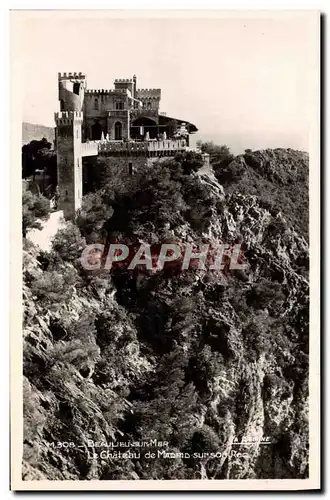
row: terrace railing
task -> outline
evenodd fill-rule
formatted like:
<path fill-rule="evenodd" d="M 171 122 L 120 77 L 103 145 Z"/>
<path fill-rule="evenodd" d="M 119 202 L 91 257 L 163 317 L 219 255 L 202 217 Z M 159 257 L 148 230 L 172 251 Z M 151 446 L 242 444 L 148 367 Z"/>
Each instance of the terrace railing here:
<path fill-rule="evenodd" d="M 110 155 L 114 154 L 135 155 L 142 154 L 150 156 L 172 155 L 180 151 L 185 151 L 187 148 L 186 141 L 181 139 L 176 140 L 166 139 L 168 140 L 154 141 L 152 140 L 148 141 L 134 142 L 110 141 L 100 142 L 98 145 L 98 153 L 101 155 Z"/>

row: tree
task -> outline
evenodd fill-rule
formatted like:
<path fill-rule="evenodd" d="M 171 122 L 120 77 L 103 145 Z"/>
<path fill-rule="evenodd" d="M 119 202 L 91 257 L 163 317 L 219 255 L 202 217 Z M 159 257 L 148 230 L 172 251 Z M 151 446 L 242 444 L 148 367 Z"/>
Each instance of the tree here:
<path fill-rule="evenodd" d="M 193 172 L 197 172 L 203 165 L 203 159 L 201 155 L 201 154 L 193 152 L 194 151 L 187 151 L 187 152 L 176 154 L 175 159 L 180 165 L 185 175 L 189 175 Z"/>
<path fill-rule="evenodd" d="M 95 158 L 91 157 L 83 161 L 85 166 L 84 170 L 86 173 L 86 178 L 84 186 L 84 189 L 89 192 L 94 192 L 102 188 L 110 181 L 113 174 L 113 170 L 110 165 L 107 165 L 107 163 L 104 159 L 99 157 Z"/>
<path fill-rule="evenodd" d="M 22 148 L 22 179 L 32 176 L 35 181 L 35 175 L 37 170 L 42 170 L 48 177 L 48 185 L 55 186 L 57 185 L 57 164 L 55 151 L 51 149 L 51 143 L 45 138 L 38 140 L 33 140 L 28 144 L 24 145 Z"/>
<path fill-rule="evenodd" d="M 41 149 L 38 153 L 38 158 L 37 158 L 40 168 L 44 169 L 45 173 L 48 177 L 48 184 L 54 187 L 57 186 L 57 160 L 55 152 L 52 150 L 45 149 Z"/>
<path fill-rule="evenodd" d="M 201 142 L 203 141 L 198 141 L 197 146 L 201 149 L 202 153 L 208 153 L 210 156 L 210 162 L 212 166 L 217 165 L 224 161 L 228 162 L 228 161 L 233 159 L 234 157 L 230 151 L 229 147 L 225 145 L 218 145 L 211 141 Z"/>
<path fill-rule="evenodd" d="M 153 376 L 153 382 L 150 388 L 150 394 L 142 401 L 136 401 L 134 405 L 135 411 L 136 433 L 142 436 L 148 435 L 151 439 L 156 438 L 160 440 L 168 440 L 172 446 L 182 448 L 187 440 L 193 435 L 198 420 L 198 416 L 201 410 L 201 406 L 198 402 L 198 397 L 193 383 L 185 381 L 185 370 L 188 363 L 186 353 L 181 348 L 177 347 L 168 354 L 163 355 L 160 359 L 156 370 Z"/>
<path fill-rule="evenodd" d="M 76 223 L 82 234 L 88 239 L 92 234 L 97 235 L 99 242 L 103 242 L 102 238 L 106 238 L 107 235 L 104 226 L 113 214 L 113 209 L 110 203 L 105 201 L 105 195 L 101 190 L 96 192 L 87 194 L 83 199 L 82 207 L 76 219 Z"/>
<path fill-rule="evenodd" d="M 45 220 L 49 217 L 50 209 L 50 205 L 48 200 L 44 196 L 40 195 L 36 195 L 28 191 L 24 191 L 22 198 L 22 232 L 24 239 L 26 236 L 27 230 L 32 228 L 41 229 L 42 225 L 38 219 Z"/>
<path fill-rule="evenodd" d="M 51 150 L 51 143 L 48 142 L 46 138 L 39 140 L 33 140 L 28 144 L 24 145 L 22 148 L 22 173 L 23 179 L 31 175 L 35 175 L 35 170 L 41 167 L 43 168 L 43 156 L 47 156 L 45 154 Z"/>

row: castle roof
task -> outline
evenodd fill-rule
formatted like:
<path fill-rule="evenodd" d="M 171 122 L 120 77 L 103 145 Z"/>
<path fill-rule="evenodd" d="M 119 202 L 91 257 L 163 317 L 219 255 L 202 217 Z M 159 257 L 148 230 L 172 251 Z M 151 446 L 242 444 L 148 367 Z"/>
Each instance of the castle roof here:
<path fill-rule="evenodd" d="M 190 122 L 189 121 L 176 118 L 167 116 L 160 114 L 159 117 L 159 125 L 170 125 L 171 123 L 175 123 L 178 125 L 185 124 L 187 128 L 189 133 L 193 133 L 198 131 L 198 129 L 195 125 Z"/>

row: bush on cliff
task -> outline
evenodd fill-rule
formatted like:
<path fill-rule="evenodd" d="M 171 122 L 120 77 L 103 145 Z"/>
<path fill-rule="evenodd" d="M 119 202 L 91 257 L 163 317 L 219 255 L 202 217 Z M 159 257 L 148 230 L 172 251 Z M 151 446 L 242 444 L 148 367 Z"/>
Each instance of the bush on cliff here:
<path fill-rule="evenodd" d="M 24 446 L 24 479 L 96 479 L 191 479 L 304 478 L 308 476 L 308 431 L 304 417 L 308 399 L 308 293 L 306 279 L 296 261 L 306 252 L 306 245 L 288 222 L 285 228 L 279 218 L 264 208 L 262 200 L 234 191 L 251 187 L 244 179 L 228 182 L 221 210 L 217 209 L 221 189 L 214 180 L 209 185 L 195 171 L 198 167 L 187 168 L 177 159 L 142 171 L 123 182 L 112 179 L 100 190 L 85 197 L 75 228 L 70 225 L 56 236 L 52 251 L 46 255 L 26 246 L 24 281 L 25 322 L 24 327 L 25 423 Z M 248 265 L 244 282 L 233 272 L 206 272 L 194 268 L 183 272 L 146 272 L 145 268 L 132 272 L 118 268 L 108 271 L 82 272 L 77 257 L 85 241 L 155 242 L 172 241 L 181 243 L 205 241 L 207 231 L 220 242 L 229 235 L 233 240 L 239 234 L 246 243 Z M 168 441 L 165 451 L 174 455 L 150 461 L 138 446 L 130 451 L 141 452 L 140 458 L 110 456 L 108 460 L 93 460 L 88 453 L 88 440 L 133 442 L 151 439 Z M 275 443 L 268 447 L 256 446 L 243 463 L 230 455 L 234 440 L 262 435 L 270 437 Z M 50 443 L 72 442 L 78 445 L 68 450 Z M 222 457 L 213 461 L 202 454 L 221 451 Z M 243 166 L 253 174 L 259 167 Z M 264 448 L 269 448 L 269 457 L 264 461 Z"/>
<path fill-rule="evenodd" d="M 24 191 L 22 197 L 22 234 L 25 239 L 28 229 L 34 229 L 32 228 L 40 229 L 42 226 L 40 221 L 45 220 L 49 217 L 50 211 L 50 207 L 49 200 L 41 195 L 36 195 L 29 191 Z"/>
<path fill-rule="evenodd" d="M 259 151 L 250 151 L 233 159 L 227 164 L 213 164 L 216 177 L 225 188 L 228 194 L 238 192 L 244 195 L 256 195 L 263 206 L 273 214 L 280 211 L 292 227 L 296 230 L 308 241 L 309 221 L 309 212 L 308 208 L 309 198 L 309 159 L 307 153 L 290 149 L 270 149 Z"/>

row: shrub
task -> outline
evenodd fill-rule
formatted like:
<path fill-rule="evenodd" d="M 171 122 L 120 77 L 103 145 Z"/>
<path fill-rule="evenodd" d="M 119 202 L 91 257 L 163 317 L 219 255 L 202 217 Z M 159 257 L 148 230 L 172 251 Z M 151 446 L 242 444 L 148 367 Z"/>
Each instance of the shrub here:
<path fill-rule="evenodd" d="M 52 244 L 52 251 L 61 257 L 64 262 L 74 262 L 81 257 L 82 252 L 86 245 L 85 239 L 81 237 L 79 229 L 74 223 L 68 222 L 65 228 L 58 231 L 53 239 Z"/>
<path fill-rule="evenodd" d="M 36 195 L 29 191 L 24 191 L 22 197 L 22 232 L 24 239 L 26 236 L 27 230 L 32 228 L 41 229 L 42 226 L 40 220 L 45 220 L 49 217 L 50 211 L 50 204 L 48 200 L 44 196 L 40 195 Z"/>

